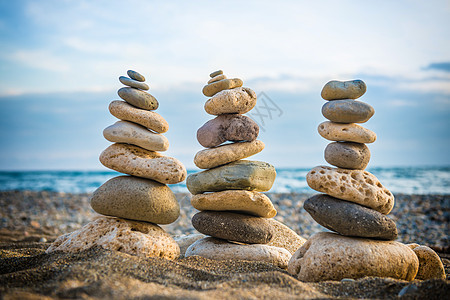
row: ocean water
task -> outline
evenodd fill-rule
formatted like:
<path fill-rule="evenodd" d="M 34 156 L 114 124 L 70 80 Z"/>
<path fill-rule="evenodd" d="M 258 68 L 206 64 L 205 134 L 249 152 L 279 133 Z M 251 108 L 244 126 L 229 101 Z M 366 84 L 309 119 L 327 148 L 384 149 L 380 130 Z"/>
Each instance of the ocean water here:
<path fill-rule="evenodd" d="M 19 190 L 52 191 L 74 193 L 92 192 L 109 179 L 122 174 L 114 171 L 0 171 L 0 190 Z M 385 187 L 394 193 L 417 194 L 450 194 L 450 167 L 396 167 L 394 168 L 369 168 L 368 171 L 375 175 Z M 311 168 L 293 168 L 291 169 L 277 169 L 277 178 L 270 192 L 289 193 L 289 192 L 308 193 L 315 192 L 307 186 L 306 179 L 306 175 Z M 188 192 L 185 182 L 178 184 L 170 185 L 174 192 Z M 198 171 L 189 170 L 188 174 L 194 173 Z"/>

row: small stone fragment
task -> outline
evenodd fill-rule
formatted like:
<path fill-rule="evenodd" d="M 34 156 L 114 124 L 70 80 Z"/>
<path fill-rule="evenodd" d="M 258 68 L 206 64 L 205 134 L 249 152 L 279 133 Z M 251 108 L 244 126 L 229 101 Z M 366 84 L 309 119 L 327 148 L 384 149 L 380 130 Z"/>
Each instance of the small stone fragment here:
<path fill-rule="evenodd" d="M 226 76 L 222 74 L 223 75 L 219 75 L 212 78 L 208 81 L 208 84 L 221 80 L 226 79 L 228 78 Z"/>
<path fill-rule="evenodd" d="M 145 77 L 139 73 L 135 71 L 131 70 L 129 70 L 128 69 L 127 74 L 130 78 L 140 82 L 144 82 L 145 81 Z"/>
<path fill-rule="evenodd" d="M 130 104 L 138 108 L 146 110 L 156 110 L 159 105 L 158 101 L 150 94 L 146 92 L 133 88 L 129 87 L 125 87 L 118 90 L 118 94 L 120 98 L 121 98 Z"/>
<path fill-rule="evenodd" d="M 212 72 L 210 75 L 211 78 L 214 78 L 215 77 L 223 74 L 223 71 L 221 70 L 217 70 L 219 71 Z"/>
<path fill-rule="evenodd" d="M 241 79 L 237 78 L 232 78 L 234 79 L 225 79 L 208 84 L 203 88 L 203 94 L 208 97 L 214 96 L 216 94 L 224 90 L 232 89 L 243 86 L 243 82 Z"/>
<path fill-rule="evenodd" d="M 334 80 L 329 82 L 324 86 L 322 90 L 321 95 L 324 100 L 331 100 L 352 99 L 356 99 L 360 97 L 365 93 L 367 88 L 365 83 L 361 80 L 343 81 L 338 81 Z"/>
<path fill-rule="evenodd" d="M 294 254 L 306 241 L 306 239 L 297 234 L 297 233 L 282 223 L 274 219 L 267 219 L 267 221 L 272 227 L 274 233 L 271 241 L 266 245 L 271 246 L 280 247 L 286 249 L 292 254 Z"/>
<path fill-rule="evenodd" d="M 360 101 L 352 100 L 335 100 L 326 103 L 322 108 L 322 113 L 324 117 L 333 122 L 340 123 L 365 123 L 373 116 L 375 112 L 372 106 L 366 103 Z"/>
<path fill-rule="evenodd" d="M 119 79 L 120 82 L 125 85 L 131 87 L 143 90 L 149 90 L 149 86 L 145 83 L 134 80 L 124 76 L 120 76 Z"/>
<path fill-rule="evenodd" d="M 340 168 L 351 169 L 364 170 L 367 166 L 370 160 L 370 151 L 368 147 L 364 144 L 351 142 L 334 142 L 327 145 L 325 149 L 324 156 L 326 161 L 332 165 Z"/>
<path fill-rule="evenodd" d="M 183 258 L 188 247 L 192 244 L 198 240 L 205 238 L 206 236 L 202 234 L 191 234 L 187 235 L 173 236 L 173 238 L 180 248 L 180 258 Z"/>
<path fill-rule="evenodd" d="M 417 256 L 419 261 L 419 269 L 415 279 L 423 280 L 436 279 L 446 279 L 446 276 L 444 266 L 440 258 L 436 252 L 430 248 L 426 246 L 422 246 L 415 244 L 407 244 L 414 252 Z"/>

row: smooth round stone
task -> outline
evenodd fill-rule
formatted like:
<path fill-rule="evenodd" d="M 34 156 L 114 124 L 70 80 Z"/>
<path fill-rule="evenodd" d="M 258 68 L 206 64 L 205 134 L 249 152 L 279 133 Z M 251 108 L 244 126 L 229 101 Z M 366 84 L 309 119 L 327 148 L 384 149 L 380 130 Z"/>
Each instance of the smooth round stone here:
<path fill-rule="evenodd" d="M 306 239 L 300 236 L 295 232 L 284 224 L 274 219 L 267 219 L 267 221 L 272 227 L 273 232 L 273 236 L 271 240 L 267 245 L 272 246 L 283 248 L 287 250 L 292 254 L 294 254 L 306 241 Z"/>
<path fill-rule="evenodd" d="M 376 211 L 348 201 L 340 200 L 324 194 L 318 194 L 307 199 L 304 203 L 304 208 L 312 217 L 315 221 L 326 228 L 346 236 L 350 236 L 390 240 L 395 240 L 397 237 L 397 229 L 394 221 L 386 216 Z"/>
<path fill-rule="evenodd" d="M 237 78 L 232 78 L 234 79 L 225 79 L 214 82 L 206 85 L 203 89 L 203 94 L 208 97 L 214 96 L 216 94 L 221 91 L 235 88 L 240 87 L 243 85 L 243 81 L 241 79 Z"/>
<path fill-rule="evenodd" d="M 133 88 L 129 87 L 125 87 L 118 90 L 118 94 L 120 98 L 121 98 L 130 104 L 138 108 L 146 110 L 156 110 L 159 105 L 158 101 L 153 96 L 146 92 Z"/>
<path fill-rule="evenodd" d="M 106 167 L 116 171 L 134 176 L 151 179 L 164 184 L 174 184 L 183 181 L 186 177 L 187 173 L 185 167 L 181 162 L 174 158 L 164 156 L 156 152 L 147 150 L 133 145 L 116 143 L 111 145 L 100 154 L 100 162 Z"/>
<path fill-rule="evenodd" d="M 230 114 L 235 113 L 242 114 L 246 113 L 255 107 L 257 99 L 256 93 L 249 88 L 243 87 L 239 87 L 237 88 L 224 90 L 218 93 L 211 98 L 207 100 L 204 107 L 206 112 L 209 114 L 214 115 Z"/>
<path fill-rule="evenodd" d="M 209 192 L 215 192 L 227 190 L 244 190 L 264 192 L 270 190 L 274 182 L 276 176 L 276 172 L 274 167 L 268 163 L 258 161 L 240 160 L 226 165 L 207 170 L 197 173 L 189 175 L 186 181 L 187 188 L 193 195 Z"/>
<path fill-rule="evenodd" d="M 345 278 L 357 279 L 367 276 L 384 277 L 388 277 L 401 280 L 412 281 L 416 275 L 419 267 L 419 262 L 413 251 L 407 246 L 401 243 L 393 241 L 382 241 L 369 239 L 348 237 L 332 233 L 325 232 L 321 232 L 314 235 L 294 254 L 289 262 L 288 268 L 288 272 L 302 281 L 315 282 L 330 280 L 340 281 Z"/>
<path fill-rule="evenodd" d="M 139 73 L 135 71 L 131 70 L 129 70 L 128 69 L 127 74 L 130 78 L 140 82 L 144 82 L 145 81 L 145 77 Z"/>
<path fill-rule="evenodd" d="M 116 100 L 110 103 L 109 108 L 110 113 L 117 118 L 123 120 L 132 122 L 143 126 L 149 129 L 158 133 L 164 133 L 168 131 L 169 127 L 168 123 L 162 116 L 155 112 L 150 111 L 137 108 L 131 105 L 124 101 Z"/>
<path fill-rule="evenodd" d="M 142 82 L 137 81 L 124 76 L 120 76 L 119 79 L 119 81 L 123 84 L 128 86 L 131 87 L 143 90 L 148 90 L 149 88 L 150 87 L 146 84 Z"/>
<path fill-rule="evenodd" d="M 419 261 L 419 269 L 415 279 L 423 280 L 436 279 L 446 279 L 445 269 L 441 260 L 437 253 L 429 247 L 416 244 L 407 244 L 414 252 L 417 256 Z"/>
<path fill-rule="evenodd" d="M 173 236 L 173 238 L 180 248 L 180 258 L 183 258 L 188 247 L 198 240 L 199 240 L 206 237 L 205 235 L 201 234 L 188 234 L 190 235 L 185 235 Z"/>
<path fill-rule="evenodd" d="M 155 151 L 166 151 L 169 147 L 169 143 L 168 139 L 164 136 L 159 134 L 155 134 L 144 127 L 140 125 L 131 122 L 125 121 L 119 121 L 114 124 L 106 128 L 103 132 L 104 137 L 109 141 L 119 143 L 125 143 L 135 145 L 148 150 Z"/>
<path fill-rule="evenodd" d="M 222 74 L 223 75 L 219 75 L 212 78 L 208 81 L 208 84 L 221 80 L 226 79 L 228 78 L 226 76 Z"/>
<path fill-rule="evenodd" d="M 120 176 L 111 179 L 106 182 L 95 191 L 92 196 L 90 202 L 91 206 L 97 213 L 105 215 L 158 224 L 169 224 L 175 222 L 180 213 L 180 207 L 171 189 L 166 185 L 151 180 L 129 176 Z"/>
<path fill-rule="evenodd" d="M 324 100 L 330 100 L 351 99 L 356 99 L 360 97 L 365 93 L 367 88 L 365 83 L 361 80 L 354 80 L 350 81 L 330 81 L 324 86 L 322 90 L 321 95 Z"/>
<path fill-rule="evenodd" d="M 324 117 L 333 122 L 340 123 L 365 123 L 374 115 L 374 111 L 373 107 L 366 103 L 354 100 L 337 100 L 326 103 L 322 108 L 322 113 Z"/>
<path fill-rule="evenodd" d="M 285 249 L 277 247 L 259 244 L 252 244 L 248 245 L 229 242 L 211 237 L 208 237 L 197 241 L 186 250 L 185 257 L 196 255 L 214 260 L 241 260 L 263 262 L 272 264 L 286 270 L 288 262 L 292 255 Z"/>
<path fill-rule="evenodd" d="M 212 72 L 210 75 L 211 78 L 214 78 L 215 77 L 223 74 L 223 71 L 221 70 L 217 70 L 219 71 Z"/>
<path fill-rule="evenodd" d="M 306 177 L 308 185 L 313 189 L 319 192 L 327 194 L 336 198 L 356 203 L 373 209 L 383 214 L 388 214 L 392 209 L 394 205 L 394 197 L 391 192 L 384 187 L 374 175 L 366 171 L 335 168 L 324 166 L 318 166 L 309 171 Z"/>
<path fill-rule="evenodd" d="M 364 144 L 360 143 L 346 142 L 334 142 L 327 145 L 325 149 L 324 156 L 326 161 L 332 165 L 340 168 L 351 169 L 364 170 L 367 166 L 370 160 L 370 151 L 368 147 Z"/>
<path fill-rule="evenodd" d="M 353 123 L 346 124 L 344 123 L 336 123 L 327 121 L 322 123 L 318 127 L 318 131 L 321 136 L 328 140 L 333 141 L 343 141 L 359 143 L 371 143 L 375 142 L 376 138 L 376 134 L 370 130 L 363 127 L 357 124 Z"/>
<path fill-rule="evenodd" d="M 242 159 L 249 157 L 262 151 L 265 147 L 264 143 L 258 140 L 250 142 L 242 142 L 223 145 L 215 148 L 207 149 L 200 151 L 196 154 L 194 158 L 194 162 L 196 166 L 202 169 L 209 169 Z"/>
<path fill-rule="evenodd" d="M 219 146 L 221 144 L 227 141 L 255 141 L 259 133 L 259 128 L 258 124 L 248 117 L 240 114 L 223 114 L 207 122 L 197 130 L 197 140 L 202 146 L 207 148 Z"/>
<path fill-rule="evenodd" d="M 266 218 L 271 218 L 275 216 L 277 212 L 269 198 L 265 195 L 259 192 L 240 190 L 226 190 L 224 191 L 193 195 L 191 198 L 191 205 L 198 210 L 203 211 L 209 210 L 210 211 L 234 211 Z"/>
<path fill-rule="evenodd" d="M 127 220 L 119 218 L 103 217 L 103 216 L 95 219 L 84 226 L 80 229 L 68 234 L 63 235 L 57 238 L 53 244 L 46 250 L 47 254 L 55 251 L 72 252 L 81 252 L 94 247 L 99 247 L 114 251 L 118 251 L 132 255 L 143 257 L 159 257 L 171 260 L 179 258 L 180 250 L 178 245 L 169 234 L 156 224 Z"/>
<path fill-rule="evenodd" d="M 201 233 L 214 237 L 226 240 L 250 244 L 266 244 L 271 240 L 273 235 L 272 228 L 267 222 L 265 218 L 258 217 L 230 212 L 202 211 L 192 216 L 192 224 L 195 229 Z"/>

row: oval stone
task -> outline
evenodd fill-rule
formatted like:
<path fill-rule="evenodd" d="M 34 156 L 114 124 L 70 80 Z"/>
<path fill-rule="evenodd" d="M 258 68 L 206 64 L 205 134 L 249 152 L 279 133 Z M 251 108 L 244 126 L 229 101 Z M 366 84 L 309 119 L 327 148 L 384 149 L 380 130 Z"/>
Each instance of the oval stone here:
<path fill-rule="evenodd" d="M 124 101 L 116 100 L 110 103 L 109 108 L 110 113 L 117 118 L 123 120 L 128 121 L 139 124 L 149 129 L 158 133 L 164 133 L 168 131 L 169 127 L 168 123 L 162 116 L 155 112 L 150 111 L 137 108 L 131 105 Z"/>
<path fill-rule="evenodd" d="M 269 246 L 273 246 L 283 248 L 287 250 L 292 254 L 294 254 L 306 241 L 306 239 L 302 237 L 295 232 L 284 224 L 274 219 L 267 219 L 267 221 L 272 227 L 273 233 L 274 231 L 273 237 L 269 243 L 266 244 Z"/>
<path fill-rule="evenodd" d="M 407 244 L 414 252 L 417 256 L 419 261 L 419 269 L 415 279 L 423 280 L 436 279 L 446 279 L 445 269 L 443 264 L 439 256 L 435 251 L 430 248 L 426 246 L 422 246 L 417 244 Z"/>
<path fill-rule="evenodd" d="M 302 281 L 315 282 L 330 280 L 339 281 L 345 278 L 358 279 L 366 276 L 387 277 L 401 280 L 412 281 L 416 275 L 419 267 L 419 262 L 413 251 L 407 246 L 401 243 L 393 241 L 382 241 L 360 238 L 354 238 L 326 232 L 322 232 L 313 235 L 292 257 L 288 266 L 288 272 Z"/>
<path fill-rule="evenodd" d="M 156 110 L 159 105 L 158 101 L 153 96 L 146 92 L 133 88 L 129 87 L 125 87 L 118 90 L 118 94 L 120 98 L 121 98 L 130 104 L 136 107 L 146 110 Z"/>
<path fill-rule="evenodd" d="M 218 70 L 216 71 L 211 73 L 210 76 L 212 78 L 214 78 L 215 77 L 223 74 L 223 71 L 222 70 Z"/>
<path fill-rule="evenodd" d="M 232 78 L 234 79 L 225 79 L 213 82 L 204 86 L 203 91 L 202 91 L 205 96 L 209 97 L 213 96 L 219 92 L 221 91 L 235 88 L 240 87 L 243 85 L 243 81 L 241 79 L 237 78 Z"/>
<path fill-rule="evenodd" d="M 374 111 L 373 107 L 366 103 L 354 100 L 337 100 L 326 103 L 322 108 L 322 113 L 324 117 L 333 122 L 340 123 L 365 123 L 374 115 Z"/>
<path fill-rule="evenodd" d="M 394 221 L 388 217 L 376 211 L 348 201 L 340 200 L 324 194 L 320 194 L 311 197 L 304 202 L 304 208 L 312 217 L 315 221 L 326 228 L 339 233 L 343 235 L 388 240 L 395 240 L 397 237 L 397 229 Z"/>
<path fill-rule="evenodd" d="M 166 151 L 169 147 L 169 143 L 168 139 L 164 136 L 159 134 L 155 134 L 144 127 L 134 123 L 126 121 L 119 121 L 114 124 L 106 128 L 103 132 L 104 137 L 109 141 L 119 143 L 125 143 L 135 145 L 148 150 L 155 151 Z"/>
<path fill-rule="evenodd" d="M 230 89 L 222 91 L 218 93 L 208 100 L 206 102 L 204 108 L 207 113 L 213 115 L 217 115 L 235 113 L 242 114 L 246 113 L 255 107 L 257 99 L 256 93 L 249 88 L 243 87 L 238 88 Z"/>
<path fill-rule="evenodd" d="M 151 180 L 129 176 L 120 176 L 111 179 L 106 182 L 95 191 L 92 196 L 90 202 L 91 206 L 97 213 L 105 215 L 158 224 L 169 224 L 175 222 L 180 213 L 180 207 L 171 189 L 166 185 Z"/>
<path fill-rule="evenodd" d="M 240 160 L 226 165 L 207 170 L 197 173 L 189 175 L 186 182 L 187 187 L 190 192 L 195 195 L 207 192 L 215 192 L 227 190 L 242 190 L 257 191 L 261 192 L 270 190 L 274 182 L 276 176 L 276 172 L 274 167 L 268 163 L 258 161 Z"/>
<path fill-rule="evenodd" d="M 318 127 L 318 131 L 321 136 L 328 140 L 333 141 L 344 141 L 360 143 L 371 143 L 375 142 L 376 138 L 376 134 L 370 130 L 363 127 L 357 124 L 353 123 L 346 124 L 344 123 L 336 123 L 327 121 L 322 123 Z"/>
<path fill-rule="evenodd" d="M 208 84 L 221 80 L 226 79 L 228 78 L 226 76 L 222 74 L 223 75 L 219 75 L 212 78 L 208 81 Z"/>
<path fill-rule="evenodd" d="M 271 240 L 273 235 L 272 228 L 264 218 L 229 212 L 203 211 L 196 214 L 192 217 L 192 224 L 195 229 L 201 233 L 214 237 L 226 240 L 252 244 L 266 244 Z"/>
<path fill-rule="evenodd" d="M 200 144 L 206 148 L 219 146 L 221 144 L 227 141 L 255 141 L 259 133 L 259 126 L 249 117 L 238 114 L 223 114 L 207 122 L 197 130 L 197 139 Z"/>
<path fill-rule="evenodd" d="M 106 167 L 119 172 L 135 176 L 154 180 L 166 184 L 173 184 L 181 182 L 186 178 L 187 173 L 183 164 L 175 158 L 163 156 L 157 152 L 147 150 L 133 145 L 116 143 L 111 145 L 100 154 L 100 162 Z"/>
<path fill-rule="evenodd" d="M 135 71 L 131 70 L 129 70 L 128 69 L 127 74 L 130 78 L 140 82 L 144 82 L 145 81 L 145 77 L 139 73 Z"/>
<path fill-rule="evenodd" d="M 321 95 L 324 100 L 330 100 L 351 99 L 356 99 L 360 97 L 365 93 L 367 88 L 365 83 L 361 80 L 343 81 L 339 81 L 333 80 L 335 81 L 330 81 L 324 86 L 322 90 Z"/>
<path fill-rule="evenodd" d="M 188 247 L 198 240 L 199 240 L 206 237 L 206 236 L 202 234 L 195 233 L 193 234 L 185 235 L 173 236 L 173 238 L 180 248 L 180 258 L 184 258 L 185 254 L 186 251 Z"/>
<path fill-rule="evenodd" d="M 143 90 L 148 90 L 149 88 L 149 86 L 145 83 L 134 80 L 124 76 L 120 76 L 119 79 L 120 82 L 125 85 L 131 87 Z"/>
<path fill-rule="evenodd" d="M 368 147 L 364 144 L 360 143 L 346 142 L 334 142 L 327 145 L 325 149 L 324 156 L 326 161 L 332 165 L 340 168 L 364 170 L 367 166 L 370 160 L 370 151 Z"/>
<path fill-rule="evenodd" d="M 261 262 L 270 263 L 286 270 L 288 262 L 292 255 L 285 249 L 272 246 L 257 244 L 252 244 L 248 245 L 229 242 L 211 237 L 208 237 L 197 241 L 187 248 L 185 255 L 187 257 L 196 255 L 215 260 L 241 260 Z"/>
<path fill-rule="evenodd" d="M 383 214 L 388 214 L 392 209 L 394 205 L 394 197 L 391 192 L 384 187 L 374 175 L 366 171 L 358 170 L 353 170 L 334 168 L 323 166 L 318 166 L 308 172 L 306 179 L 309 186 L 316 191 L 327 194 L 336 198 L 356 203 L 373 209 Z"/>

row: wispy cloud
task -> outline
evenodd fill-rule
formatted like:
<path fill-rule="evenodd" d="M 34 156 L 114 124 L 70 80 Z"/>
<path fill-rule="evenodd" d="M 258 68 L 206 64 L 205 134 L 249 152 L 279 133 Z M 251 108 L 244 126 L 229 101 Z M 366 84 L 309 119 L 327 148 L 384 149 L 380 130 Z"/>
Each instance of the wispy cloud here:
<path fill-rule="evenodd" d="M 428 65 L 425 69 L 428 70 L 437 70 L 446 72 L 450 72 L 450 62 L 441 62 L 439 63 L 432 63 Z"/>

